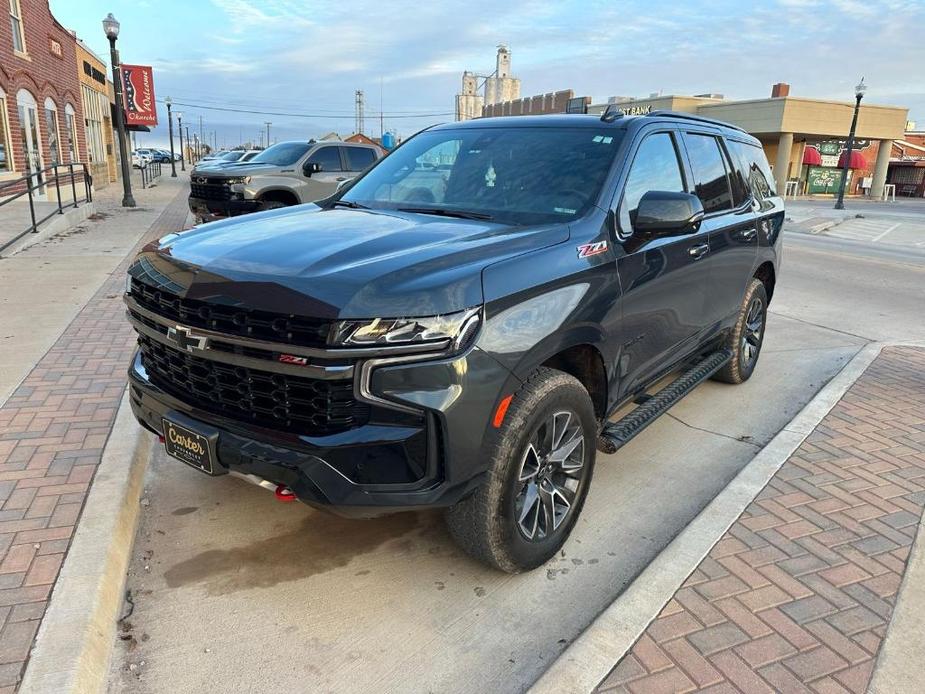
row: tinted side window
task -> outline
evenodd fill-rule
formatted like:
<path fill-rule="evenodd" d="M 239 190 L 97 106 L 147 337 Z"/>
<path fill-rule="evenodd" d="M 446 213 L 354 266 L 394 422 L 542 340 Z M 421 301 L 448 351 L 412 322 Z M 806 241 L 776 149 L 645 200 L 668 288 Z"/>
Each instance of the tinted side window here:
<path fill-rule="evenodd" d="M 686 133 L 685 140 L 690 158 L 696 194 L 700 199 L 707 214 L 732 208 L 732 199 L 725 165 L 718 141 L 714 136 Z"/>
<path fill-rule="evenodd" d="M 347 155 L 348 167 L 349 171 L 360 171 L 364 170 L 376 161 L 376 152 L 370 148 L 362 147 L 349 147 L 345 149 Z"/>
<path fill-rule="evenodd" d="M 734 152 L 737 152 L 747 173 L 747 177 L 753 194 L 759 201 L 775 196 L 775 182 L 763 150 L 757 146 L 736 141 L 730 141 Z"/>
<path fill-rule="evenodd" d="M 668 133 L 656 133 L 645 138 L 636 153 L 627 178 L 619 211 L 620 230 L 626 235 L 630 234 L 640 200 L 647 191 L 684 192 L 684 185 L 673 137 Z"/>
<path fill-rule="evenodd" d="M 339 147 L 335 146 L 326 146 L 315 150 L 310 156 L 306 163 L 321 163 L 322 171 L 327 172 L 338 171 L 342 170 Z"/>
<path fill-rule="evenodd" d="M 732 148 L 734 143 L 726 139 L 725 155 L 724 159 L 726 163 L 727 169 L 730 173 L 730 182 L 732 190 L 734 206 L 738 207 L 748 200 L 751 196 L 750 187 L 747 177 L 747 167 L 743 165 L 741 158 Z"/>

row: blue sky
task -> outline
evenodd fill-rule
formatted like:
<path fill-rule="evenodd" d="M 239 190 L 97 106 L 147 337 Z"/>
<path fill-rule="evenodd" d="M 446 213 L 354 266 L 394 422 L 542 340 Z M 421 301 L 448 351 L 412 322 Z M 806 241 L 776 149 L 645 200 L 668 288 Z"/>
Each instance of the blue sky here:
<path fill-rule="evenodd" d="M 462 70 L 493 70 L 495 45 L 506 42 L 512 50 L 514 75 L 521 78 L 523 96 L 569 88 L 600 102 L 613 95 L 645 96 L 652 92 L 687 94 L 719 91 L 731 99 L 768 97 L 773 82 L 790 82 L 793 95 L 851 100 L 854 85 L 863 74 L 869 86 L 866 102 L 906 106 L 921 129 L 925 124 L 925 41 L 920 40 L 925 11 L 924 0 L 777 0 L 773 2 L 687 2 L 596 0 L 522 1 L 470 0 L 466 2 L 377 0 L 49 0 L 54 15 L 108 61 L 108 48 L 100 22 L 111 11 L 122 24 L 119 44 L 124 62 L 154 65 L 157 97 L 171 96 L 191 127 L 202 115 L 206 132 L 216 131 L 219 146 L 255 138 L 269 119 L 273 139 L 318 136 L 333 129 L 345 136 L 353 131 L 354 90 L 366 91 L 366 133 L 379 135 L 380 84 L 386 129 L 408 134 L 432 123 L 451 120 Z M 310 117 L 235 113 L 211 110 L 205 106 L 304 114 Z M 141 138 L 139 144 L 166 143 L 166 127 Z"/>

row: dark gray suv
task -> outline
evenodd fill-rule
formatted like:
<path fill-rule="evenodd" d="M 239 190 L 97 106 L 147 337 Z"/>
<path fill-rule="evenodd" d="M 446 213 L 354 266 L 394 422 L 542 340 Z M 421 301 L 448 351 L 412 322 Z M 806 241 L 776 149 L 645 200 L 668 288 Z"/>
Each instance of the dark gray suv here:
<path fill-rule="evenodd" d="M 129 370 L 132 408 L 141 424 L 164 438 L 167 453 L 209 475 L 232 474 L 273 490 L 281 500 L 299 500 L 344 515 L 367 517 L 405 510 L 443 506 L 452 536 L 472 555 L 507 572 L 532 569 L 557 553 L 574 525 L 587 495 L 598 450 L 613 453 L 707 377 L 734 384 L 747 380 L 756 367 L 779 271 L 784 210 L 759 141 L 735 127 L 689 115 L 663 112 L 624 118 L 610 111 L 603 116 L 571 115 L 483 119 L 434 127 L 411 138 L 369 170 L 318 203 L 225 220 L 162 238 L 143 249 L 131 267 L 126 302 L 140 345 Z M 613 422 L 616 410 L 634 404 L 629 414 Z"/>

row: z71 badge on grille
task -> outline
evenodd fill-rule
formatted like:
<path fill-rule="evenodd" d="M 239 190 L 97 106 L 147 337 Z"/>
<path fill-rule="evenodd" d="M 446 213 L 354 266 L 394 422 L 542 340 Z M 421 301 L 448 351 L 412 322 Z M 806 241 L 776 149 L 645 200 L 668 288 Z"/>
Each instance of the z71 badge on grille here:
<path fill-rule="evenodd" d="M 606 252 L 608 248 L 608 242 L 604 240 L 598 242 L 580 245 L 577 248 L 579 258 L 583 258 L 588 257 Z"/>

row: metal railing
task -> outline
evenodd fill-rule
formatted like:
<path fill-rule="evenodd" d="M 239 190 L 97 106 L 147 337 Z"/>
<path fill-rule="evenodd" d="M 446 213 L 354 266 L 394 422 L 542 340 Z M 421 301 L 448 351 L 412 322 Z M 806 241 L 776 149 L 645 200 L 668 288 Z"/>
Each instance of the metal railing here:
<path fill-rule="evenodd" d="M 24 196 L 28 197 L 31 225 L 0 246 L 0 253 L 30 233 L 37 233 L 40 225 L 55 215 L 63 215 L 66 208 L 76 208 L 79 204 L 92 202 L 92 177 L 85 162 L 76 162 L 67 164 L 56 164 L 37 171 L 29 172 L 18 178 L 0 184 L 0 208 Z M 37 217 L 35 204 L 37 196 L 44 196 L 46 191 L 52 187 L 56 188 L 57 208 L 41 218 Z M 72 199 L 66 202 L 62 201 L 62 187 L 65 191 L 70 187 Z M 77 177 L 82 179 L 83 198 L 78 198 Z"/>
<path fill-rule="evenodd" d="M 144 189 L 152 184 L 153 180 L 161 176 L 161 162 L 155 161 L 149 161 L 146 166 L 140 167 L 143 190 Z"/>

